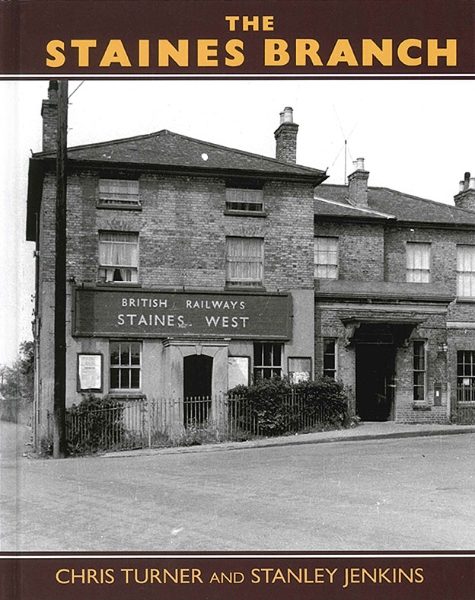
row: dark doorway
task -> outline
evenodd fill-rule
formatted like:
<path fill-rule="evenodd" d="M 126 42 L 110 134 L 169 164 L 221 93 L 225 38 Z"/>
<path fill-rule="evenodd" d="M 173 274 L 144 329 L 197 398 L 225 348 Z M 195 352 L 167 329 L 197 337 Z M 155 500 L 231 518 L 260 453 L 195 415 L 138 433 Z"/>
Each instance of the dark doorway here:
<path fill-rule="evenodd" d="M 212 381 L 212 374 L 213 358 L 205 355 L 192 355 L 184 358 L 184 421 L 186 426 L 192 423 L 202 424 L 207 421 L 211 405 Z"/>
<path fill-rule="evenodd" d="M 395 354 L 397 349 L 391 344 L 370 344 L 358 343 L 356 347 L 356 408 L 358 416 L 364 421 L 385 421 L 393 419 L 394 407 Z"/>

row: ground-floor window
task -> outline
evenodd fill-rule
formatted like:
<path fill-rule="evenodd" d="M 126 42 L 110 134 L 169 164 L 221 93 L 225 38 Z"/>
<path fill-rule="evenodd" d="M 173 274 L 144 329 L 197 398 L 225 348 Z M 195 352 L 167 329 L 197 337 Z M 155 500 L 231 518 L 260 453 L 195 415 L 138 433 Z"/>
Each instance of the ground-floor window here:
<path fill-rule="evenodd" d="M 459 402 L 475 402 L 475 351 L 457 351 L 457 396 Z"/>
<path fill-rule="evenodd" d="M 254 368 L 253 372 L 254 376 L 254 380 L 265 379 L 269 379 L 273 377 L 281 377 L 282 373 L 282 355 L 283 345 L 278 343 L 260 342 L 254 342 Z"/>
<path fill-rule="evenodd" d="M 336 340 L 332 338 L 323 338 L 323 376 L 333 378 L 331 379 L 336 379 L 337 369 L 337 361 L 336 344 Z"/>
<path fill-rule="evenodd" d="M 139 390 L 141 386 L 142 342 L 130 341 L 110 341 L 110 386 L 111 390 L 120 390 L 122 391 Z"/>
<path fill-rule="evenodd" d="M 426 345 L 425 341 L 413 341 L 413 398 L 414 402 L 425 402 L 426 375 Z"/>

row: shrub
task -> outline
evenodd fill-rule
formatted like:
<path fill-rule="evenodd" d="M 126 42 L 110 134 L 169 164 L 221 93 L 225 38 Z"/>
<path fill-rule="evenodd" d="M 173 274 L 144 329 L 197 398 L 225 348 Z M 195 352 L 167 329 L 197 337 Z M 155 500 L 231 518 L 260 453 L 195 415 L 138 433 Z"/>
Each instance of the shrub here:
<path fill-rule="evenodd" d="M 123 422 L 123 405 L 116 400 L 107 397 L 101 398 L 91 395 L 83 400 L 80 404 L 71 406 L 66 413 L 66 419 L 68 435 L 68 449 L 71 454 L 78 454 L 91 453 L 110 448 L 120 444 L 125 434 L 125 428 Z"/>
<path fill-rule="evenodd" d="M 240 397 L 241 401 L 236 417 L 238 427 L 245 431 L 254 431 L 266 435 L 277 435 L 288 432 L 293 432 L 319 428 L 331 428 L 349 426 L 350 422 L 348 411 L 348 399 L 341 384 L 329 378 L 321 378 L 317 380 L 292 385 L 288 379 L 273 378 L 261 380 L 250 386 L 238 386 L 229 392 L 232 397 Z"/>

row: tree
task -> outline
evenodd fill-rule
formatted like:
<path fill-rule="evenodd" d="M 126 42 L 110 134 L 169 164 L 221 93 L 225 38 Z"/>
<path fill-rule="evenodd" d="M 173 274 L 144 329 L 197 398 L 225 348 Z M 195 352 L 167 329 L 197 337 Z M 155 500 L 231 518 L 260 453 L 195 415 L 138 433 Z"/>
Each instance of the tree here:
<path fill-rule="evenodd" d="M 19 355 L 11 367 L 4 365 L 0 366 L 0 418 L 4 420 L 16 422 L 29 415 L 33 399 L 34 387 L 33 389 L 34 366 L 34 341 L 25 341 L 20 344 Z"/>

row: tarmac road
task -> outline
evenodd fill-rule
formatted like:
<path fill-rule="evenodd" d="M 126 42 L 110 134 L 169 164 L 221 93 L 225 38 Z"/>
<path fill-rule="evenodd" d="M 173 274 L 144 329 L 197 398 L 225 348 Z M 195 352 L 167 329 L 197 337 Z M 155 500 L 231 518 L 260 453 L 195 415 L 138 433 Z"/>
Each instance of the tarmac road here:
<path fill-rule="evenodd" d="M 0 550 L 13 551 L 215 550 L 472 550 L 475 546 L 475 521 L 473 514 L 475 499 L 475 435 L 471 434 L 259 448 L 243 450 L 69 459 L 60 461 L 15 458 L 14 440 L 21 449 L 22 434 L 18 435 L 13 425 L 2 424 L 1 519 Z"/>

